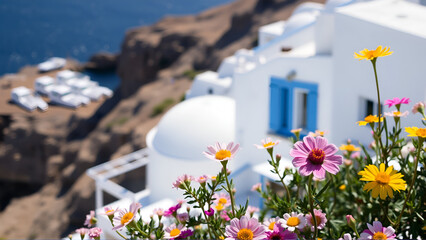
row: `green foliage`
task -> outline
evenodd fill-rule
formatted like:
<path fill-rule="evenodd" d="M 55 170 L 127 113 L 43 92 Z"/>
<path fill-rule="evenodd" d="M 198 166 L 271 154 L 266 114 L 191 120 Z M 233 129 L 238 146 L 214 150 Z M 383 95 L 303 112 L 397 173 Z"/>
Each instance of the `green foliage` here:
<path fill-rule="evenodd" d="M 173 99 L 169 98 L 167 98 L 162 102 L 154 107 L 152 112 L 150 116 L 153 117 L 154 117 L 162 113 L 168 108 L 174 104 L 176 102 Z"/>
<path fill-rule="evenodd" d="M 194 80 L 195 76 L 199 74 L 200 72 L 193 69 L 189 69 L 191 70 L 186 70 L 183 74 L 183 75 L 191 80 Z"/>
<path fill-rule="evenodd" d="M 113 120 L 106 125 L 106 128 L 109 129 L 113 128 L 115 126 L 121 126 L 125 124 L 130 118 L 125 116 L 121 117 L 120 117 Z"/>

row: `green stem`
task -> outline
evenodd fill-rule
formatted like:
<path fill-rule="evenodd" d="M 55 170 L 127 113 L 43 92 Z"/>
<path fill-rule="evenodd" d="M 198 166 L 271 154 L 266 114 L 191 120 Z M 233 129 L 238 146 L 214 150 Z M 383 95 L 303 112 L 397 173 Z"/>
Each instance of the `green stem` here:
<path fill-rule="evenodd" d="M 228 179 L 227 166 L 226 168 L 227 164 L 227 161 L 223 161 L 220 163 L 222 163 L 225 175 L 225 179 L 227 184 L 228 192 L 230 196 L 231 201 L 231 205 L 232 209 L 233 217 L 236 217 L 234 204 L 234 200 L 232 191 L 231 186 Z"/>
<path fill-rule="evenodd" d="M 119 231 L 116 231 L 116 233 L 124 239 L 128 239 L 126 237 L 122 235 Z"/>
<path fill-rule="evenodd" d="M 407 194 L 406 198 L 404 202 L 403 207 L 397 220 L 395 223 L 395 230 L 399 226 L 402 215 L 407 205 L 406 204 L 409 198 L 414 185 L 415 179 L 416 181 L 417 171 L 418 161 L 420 157 L 420 153 L 422 150 L 423 143 L 423 139 L 419 137 L 419 140 L 417 150 L 417 155 L 415 159 L 414 170 L 413 177 Z"/>
<path fill-rule="evenodd" d="M 132 222 L 134 223 L 132 224 L 145 238 L 149 238 L 149 235 L 145 233 L 145 232 L 141 230 L 136 222 Z"/>
<path fill-rule="evenodd" d="M 308 191 L 310 206 L 311 214 L 314 224 L 314 239 L 316 239 L 317 235 L 317 224 L 316 217 L 314 213 L 313 198 L 311 190 L 313 174 L 311 174 L 309 178 L 308 187 Z"/>
<path fill-rule="evenodd" d="M 356 228 L 354 229 L 355 231 L 355 233 L 357 237 L 357 239 L 360 239 L 360 236 Z"/>
<path fill-rule="evenodd" d="M 387 160 L 386 158 L 382 159 L 382 155 L 381 153 L 383 150 L 383 145 L 381 137 L 381 103 L 380 96 L 379 85 L 376 68 L 376 62 L 377 58 L 376 58 L 372 60 L 371 61 L 373 65 L 374 73 L 375 77 L 377 94 L 378 100 L 378 131 L 377 129 L 379 143 L 380 145 L 380 153 L 378 157 L 380 157 L 380 161 L 381 159 L 383 163 L 384 161 L 386 166 L 387 166 Z"/>
<path fill-rule="evenodd" d="M 274 169 L 276 172 L 286 192 L 287 198 L 288 203 L 290 203 L 291 199 L 290 198 L 290 193 L 288 188 L 285 184 L 283 180 L 285 176 L 286 175 L 281 176 L 279 172 L 278 165 L 278 163 L 274 161 L 273 154 L 273 152 L 272 151 L 268 151 L 270 155 L 273 165 Z M 291 211 L 291 209 L 288 210 Z"/>
<path fill-rule="evenodd" d="M 213 239 L 213 237 L 218 238 L 218 235 L 217 237 L 215 233 L 214 237 L 213 235 L 210 228 L 210 224 L 208 222 L 208 218 L 206 212 L 205 214 L 204 205 L 197 197 L 196 194 L 192 193 L 193 192 L 189 190 L 191 189 L 186 186 L 186 191 L 191 194 L 191 195 L 197 202 L 201 209 L 207 224 L 208 232 L 211 238 Z M 210 204 L 209 206 L 209 212 L 210 210 Z"/>

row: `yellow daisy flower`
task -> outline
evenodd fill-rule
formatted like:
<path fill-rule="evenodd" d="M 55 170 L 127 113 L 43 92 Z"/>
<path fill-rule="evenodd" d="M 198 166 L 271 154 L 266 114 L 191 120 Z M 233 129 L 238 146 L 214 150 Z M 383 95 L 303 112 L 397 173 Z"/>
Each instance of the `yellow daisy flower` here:
<path fill-rule="evenodd" d="M 289 132 L 296 134 L 296 133 L 300 133 L 302 130 L 302 128 L 296 128 L 298 129 L 293 129 Z"/>
<path fill-rule="evenodd" d="M 370 123 L 374 123 L 379 121 L 379 118 L 375 115 L 370 115 L 366 117 L 365 117 L 364 121 L 361 121 L 355 122 L 360 125 L 358 126 L 363 126 Z M 381 116 L 380 121 L 383 121 L 383 117 L 382 118 Z"/>
<path fill-rule="evenodd" d="M 351 144 L 345 145 L 343 144 L 338 148 L 342 151 L 352 152 L 356 151 L 360 151 L 361 149 L 359 147 L 355 147 L 355 145 Z"/>
<path fill-rule="evenodd" d="M 377 58 L 378 57 L 382 57 L 390 55 L 394 52 L 392 52 L 388 51 L 391 49 L 389 47 L 385 47 L 379 46 L 374 50 L 370 50 L 366 49 L 362 50 L 358 53 L 355 52 L 354 55 L 355 58 L 361 60 L 365 59 L 366 60 L 373 60 Z"/>
<path fill-rule="evenodd" d="M 369 182 L 364 186 L 363 190 L 368 192 L 368 191 L 372 190 L 372 197 L 376 198 L 380 195 L 381 199 L 385 200 L 388 194 L 390 198 L 393 198 L 393 191 L 398 191 L 406 189 L 406 182 L 402 179 L 403 175 L 395 170 L 393 170 L 393 166 L 391 166 L 386 169 L 385 164 L 381 162 L 380 166 L 380 170 L 374 165 L 369 165 L 364 168 L 365 169 L 357 174 L 362 176 L 360 180 Z"/>
<path fill-rule="evenodd" d="M 408 134 L 409 133 L 408 137 L 415 137 L 426 138 L 426 128 L 410 127 L 406 127 L 405 130 Z"/>

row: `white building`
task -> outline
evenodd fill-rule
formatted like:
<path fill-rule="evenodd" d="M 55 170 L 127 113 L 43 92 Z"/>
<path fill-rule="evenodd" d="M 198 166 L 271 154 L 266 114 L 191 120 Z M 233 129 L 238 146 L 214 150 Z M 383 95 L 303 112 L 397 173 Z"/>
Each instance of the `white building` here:
<path fill-rule="evenodd" d="M 148 163 L 148 175 L 149 201 L 153 203 L 165 199 L 176 199 L 176 192 L 170 188 L 176 177 L 187 173 L 195 175 L 214 174 L 220 169 L 220 164 L 204 158 L 202 152 L 217 141 L 223 142 L 234 141 L 241 144 L 241 150 L 231 164 L 239 196 L 245 197 L 253 184 L 262 179 L 270 178 L 266 152 L 252 146 L 267 136 L 282 139 L 282 144 L 278 145 L 275 152 L 284 155 L 283 165 L 291 166 L 288 154 L 291 146 L 287 140 L 291 129 L 302 128 L 304 134 L 319 129 L 327 132 L 325 136 L 332 144 L 339 145 L 351 138 L 354 143 L 368 144 L 371 140 L 369 127 L 359 127 L 356 122 L 377 111 L 376 91 L 373 70 L 370 62 L 354 60 L 353 54 L 365 48 L 374 49 L 380 45 L 389 46 L 395 54 L 377 60 L 378 72 L 382 101 L 396 97 L 410 97 L 413 102 L 426 100 L 426 69 L 422 66 L 426 61 L 426 7 L 413 2 L 398 0 L 359 1 L 347 0 L 329 0 L 326 4 L 306 3 L 300 5 L 289 19 L 262 27 L 259 31 L 259 46 L 251 50 L 241 49 L 233 56 L 224 59 L 217 72 L 208 71 L 197 76 L 187 95 L 187 100 L 171 109 L 147 137 L 148 154 L 153 160 Z M 408 125 L 414 125 L 414 119 L 408 118 L 404 122 Z M 206 96 L 202 95 L 223 95 L 219 96 Z"/>

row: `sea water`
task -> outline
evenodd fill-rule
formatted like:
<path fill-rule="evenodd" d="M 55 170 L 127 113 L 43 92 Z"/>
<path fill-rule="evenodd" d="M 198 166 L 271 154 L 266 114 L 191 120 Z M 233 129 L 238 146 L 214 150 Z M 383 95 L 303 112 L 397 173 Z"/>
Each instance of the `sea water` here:
<path fill-rule="evenodd" d="M 211 7 L 230 2 L 233 0 L 0 0 L 0 75 L 17 72 L 20 68 L 26 65 L 35 65 L 53 56 L 75 59 L 82 62 L 86 61 L 95 53 L 103 51 L 114 53 L 119 52 L 126 30 L 133 27 L 152 24 L 166 15 L 177 15 L 194 14 Z M 115 88 L 119 83 L 118 77 L 114 74 L 92 74 L 92 78 L 104 86 Z"/>

